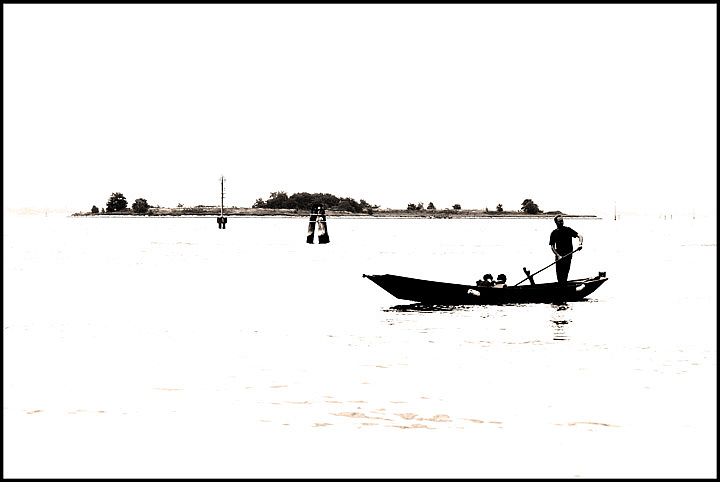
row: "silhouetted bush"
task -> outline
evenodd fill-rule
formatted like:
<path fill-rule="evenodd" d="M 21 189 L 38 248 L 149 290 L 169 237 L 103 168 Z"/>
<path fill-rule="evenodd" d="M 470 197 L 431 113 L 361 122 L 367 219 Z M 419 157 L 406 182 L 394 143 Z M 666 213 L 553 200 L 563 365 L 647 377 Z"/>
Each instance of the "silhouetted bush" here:
<path fill-rule="evenodd" d="M 124 195 L 120 192 L 116 192 L 111 195 L 106 204 L 107 208 L 107 212 L 116 212 L 124 210 L 128 204 L 126 199 Z"/>
<path fill-rule="evenodd" d="M 146 213 L 148 212 L 150 207 L 146 199 L 142 198 L 139 198 L 135 200 L 135 201 L 132 205 L 132 211 L 135 213 Z"/>

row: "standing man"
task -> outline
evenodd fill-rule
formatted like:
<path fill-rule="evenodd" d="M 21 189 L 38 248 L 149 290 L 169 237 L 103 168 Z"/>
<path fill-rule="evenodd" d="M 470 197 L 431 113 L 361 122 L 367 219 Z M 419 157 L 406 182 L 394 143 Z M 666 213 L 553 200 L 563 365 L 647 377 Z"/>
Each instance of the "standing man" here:
<path fill-rule="evenodd" d="M 576 236 L 579 240 L 578 249 L 582 247 L 583 237 L 571 228 L 564 226 L 564 221 L 562 215 L 558 215 L 554 218 L 557 228 L 551 232 L 549 244 L 556 257 L 556 271 L 558 283 L 566 284 L 570 268 L 572 256 L 571 254 L 560 260 L 560 258 L 573 252 L 572 238 Z"/>

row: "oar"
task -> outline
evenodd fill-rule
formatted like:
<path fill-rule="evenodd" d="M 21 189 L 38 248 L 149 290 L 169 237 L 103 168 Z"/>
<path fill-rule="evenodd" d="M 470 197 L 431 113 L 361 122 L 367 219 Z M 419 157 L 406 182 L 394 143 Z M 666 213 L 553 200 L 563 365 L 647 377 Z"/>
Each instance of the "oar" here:
<path fill-rule="evenodd" d="M 559 258 L 555 261 L 547 266 L 534 273 L 527 276 L 527 277 L 516 284 L 513 286 L 517 286 L 528 279 L 532 278 L 535 275 L 543 271 L 551 266 L 555 264 L 562 259 L 566 257 L 571 255 L 577 251 L 581 250 L 583 246 L 579 246 L 578 248 L 571 252 Z"/>

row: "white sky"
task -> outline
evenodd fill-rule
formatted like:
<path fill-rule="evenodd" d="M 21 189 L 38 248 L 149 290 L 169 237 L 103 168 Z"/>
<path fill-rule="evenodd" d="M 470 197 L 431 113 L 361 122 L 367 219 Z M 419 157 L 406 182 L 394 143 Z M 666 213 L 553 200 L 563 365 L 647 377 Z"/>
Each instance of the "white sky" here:
<path fill-rule="evenodd" d="M 519 209 L 524 198 L 532 198 L 542 209 L 577 214 L 612 215 L 615 202 L 619 212 L 715 215 L 717 195 L 717 5 L 428 5 L 238 5 L 161 4 L 35 5 L 3 4 L 4 113 L 4 206 L 88 211 L 93 204 L 103 208 L 111 192 L 122 191 L 130 203 L 140 196 L 159 206 L 219 204 L 219 177 L 226 176 L 226 205 L 248 207 L 273 191 L 330 193 L 397 209 L 420 201 L 443 209 L 459 202 L 464 208 Z"/>

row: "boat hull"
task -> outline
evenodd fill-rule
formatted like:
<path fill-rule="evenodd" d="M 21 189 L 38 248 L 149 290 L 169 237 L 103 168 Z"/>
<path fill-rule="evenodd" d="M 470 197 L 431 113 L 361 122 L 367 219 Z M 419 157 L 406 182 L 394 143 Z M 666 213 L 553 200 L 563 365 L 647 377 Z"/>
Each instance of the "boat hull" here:
<path fill-rule="evenodd" d="M 425 304 L 453 305 L 492 304 L 536 303 L 549 303 L 575 301 L 580 301 L 600 287 L 608 278 L 600 275 L 595 277 L 568 281 L 567 284 L 549 283 L 522 286 L 486 287 L 425 280 L 389 274 L 379 275 L 370 275 L 362 274 L 389 293 L 399 299 L 419 302 Z"/>

